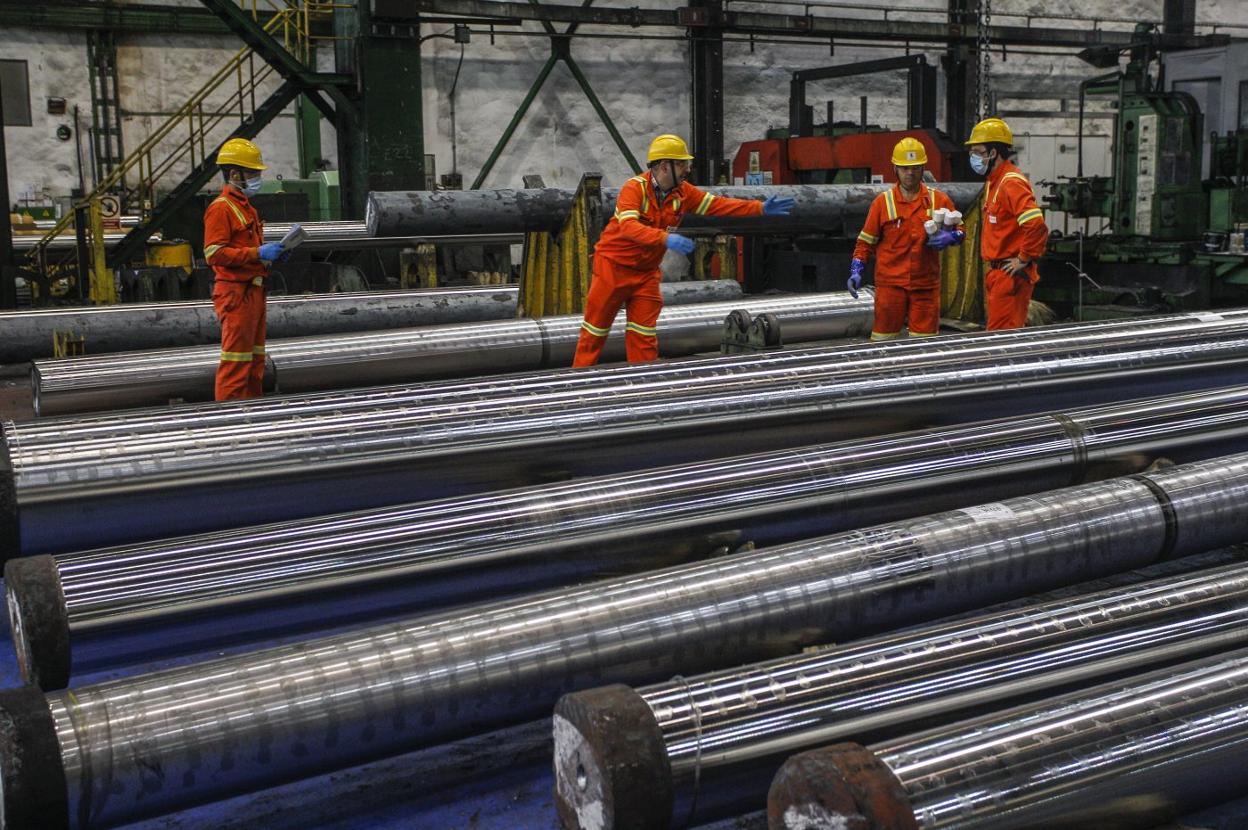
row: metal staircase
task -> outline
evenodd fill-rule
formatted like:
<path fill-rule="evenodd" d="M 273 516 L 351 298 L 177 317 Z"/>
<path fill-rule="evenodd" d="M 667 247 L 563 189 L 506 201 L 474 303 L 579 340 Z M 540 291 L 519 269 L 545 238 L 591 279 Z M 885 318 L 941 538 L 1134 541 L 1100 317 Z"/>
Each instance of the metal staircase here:
<path fill-rule="evenodd" d="M 247 44 L 213 75 L 182 107 L 102 177 L 80 203 L 87 204 L 107 193 L 125 190 L 132 210 L 137 210 L 143 219 L 109 252 L 109 263 L 122 263 L 140 251 L 152 233 L 216 174 L 216 150 L 231 137 L 253 138 L 301 93 L 314 95 L 319 82 L 341 83 L 339 76 L 319 76 L 303 63 L 312 52 L 312 24 L 317 17 L 332 14 L 339 4 L 290 0 L 269 9 L 257 9 L 254 0 L 242 0 L 243 8 L 230 2 L 231 28 L 244 27 Z M 71 251 L 62 262 L 48 263 L 47 244 L 70 227 L 75 211 L 69 211 L 40 241 L 30 254 L 47 272 L 49 264 L 62 268 L 77 256 Z M 204 3 L 216 11 L 216 2 Z M 115 145 L 120 150 L 120 134 Z"/>
<path fill-rule="evenodd" d="M 91 86 L 92 124 L 90 131 L 92 154 L 93 182 L 99 182 L 124 162 L 118 83 L 116 39 L 112 30 L 91 30 L 88 34 L 88 64 Z M 123 178 L 120 189 L 125 190 Z"/>

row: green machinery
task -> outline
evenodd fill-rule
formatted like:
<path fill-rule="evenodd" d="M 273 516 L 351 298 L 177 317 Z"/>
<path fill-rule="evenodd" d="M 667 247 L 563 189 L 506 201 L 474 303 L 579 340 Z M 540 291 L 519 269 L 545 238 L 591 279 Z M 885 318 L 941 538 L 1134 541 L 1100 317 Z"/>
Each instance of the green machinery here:
<path fill-rule="evenodd" d="M 1248 257 L 1243 256 L 1242 233 L 1248 225 L 1248 130 L 1212 136 L 1209 179 L 1201 179 L 1204 119 L 1195 99 L 1185 92 L 1164 91 L 1148 70 L 1154 57 L 1147 23 L 1136 28 L 1141 42 L 1132 48 L 1126 69 L 1086 80 L 1080 87 L 1080 156 L 1077 176 L 1050 185 L 1045 205 L 1077 219 L 1099 220 L 1099 226 L 1089 221 L 1088 232 L 1065 235 L 1055 232 L 1049 243 L 1050 266 L 1036 297 L 1085 319 L 1248 304 Z M 1111 176 L 1082 176 L 1083 103 L 1087 95 L 1116 95 Z M 1103 66 L 1117 65 L 1118 53 L 1098 53 L 1088 50 L 1085 59 Z"/>
<path fill-rule="evenodd" d="M 265 179 L 261 187 L 261 193 L 304 193 L 308 198 L 309 221 L 336 221 L 341 219 L 339 177 L 339 171 L 335 170 L 316 171 L 308 178 L 283 178 Z"/>

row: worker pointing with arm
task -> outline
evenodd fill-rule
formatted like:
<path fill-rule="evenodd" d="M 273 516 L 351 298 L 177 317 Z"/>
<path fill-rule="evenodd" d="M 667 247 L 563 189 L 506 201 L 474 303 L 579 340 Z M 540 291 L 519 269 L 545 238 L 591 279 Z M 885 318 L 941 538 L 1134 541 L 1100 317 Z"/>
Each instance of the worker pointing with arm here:
<path fill-rule="evenodd" d="M 221 324 L 221 354 L 215 382 L 215 400 L 223 400 L 259 397 L 263 394 L 266 313 L 265 280 L 271 263 L 283 255 L 281 243 L 263 243 L 263 223 L 249 198 L 259 192 L 264 166 L 259 147 L 246 139 L 234 138 L 225 142 L 218 153 L 217 162 L 224 180 L 223 193 L 206 208 L 204 219 L 204 257 L 215 273 L 212 297 L 215 312 Z"/>
<path fill-rule="evenodd" d="M 875 308 L 872 341 L 898 338 L 904 325 L 912 337 L 933 336 L 938 333 L 940 308 L 940 251 L 949 246 L 961 244 L 965 237 L 960 215 L 948 195 L 923 184 L 922 176 L 927 160 L 925 146 L 915 138 L 905 137 L 895 146 L 891 158 L 899 183 L 877 196 L 869 208 L 866 222 L 858 237 L 851 263 L 851 275 L 846 285 L 855 298 L 861 285 L 866 263 L 873 254 L 876 258 L 875 277 Z"/>
<path fill-rule="evenodd" d="M 671 134 L 657 136 L 649 147 L 647 172 L 629 179 L 621 189 L 614 212 L 595 247 L 590 289 L 573 364 L 574 368 L 596 364 L 619 308 L 626 307 L 627 321 L 625 341 L 628 362 L 650 361 L 658 357 L 657 322 L 662 308 L 660 262 L 668 248 L 686 255 L 694 251 L 694 240 L 665 229 L 677 225 L 682 214 L 747 216 L 760 215 L 789 215 L 794 203 L 792 199 L 773 196 L 763 202 L 723 197 L 706 193 L 685 181 L 693 159 L 683 139 Z"/>
<path fill-rule="evenodd" d="M 970 153 L 970 164 L 977 174 L 986 176 L 981 232 L 981 257 L 990 267 L 984 278 L 988 330 L 1012 329 L 1024 327 L 1034 286 L 1039 279 L 1036 262 L 1045 250 L 1049 232 L 1029 181 L 1017 166 L 1008 160 L 1013 151 L 1012 132 L 1003 120 L 994 117 L 978 122 L 966 143 Z"/>

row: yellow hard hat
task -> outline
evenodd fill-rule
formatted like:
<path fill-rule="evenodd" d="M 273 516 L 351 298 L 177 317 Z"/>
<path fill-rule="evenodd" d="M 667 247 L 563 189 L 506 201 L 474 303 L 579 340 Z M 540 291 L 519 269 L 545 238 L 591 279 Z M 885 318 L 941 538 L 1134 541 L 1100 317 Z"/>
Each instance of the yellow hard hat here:
<path fill-rule="evenodd" d="M 893 165 L 903 167 L 925 165 L 928 161 L 924 145 L 914 137 L 904 137 L 894 147 L 891 159 Z"/>
<path fill-rule="evenodd" d="M 260 148 L 249 140 L 241 138 L 232 138 L 225 142 L 219 150 L 216 161 L 218 166 L 232 165 L 254 170 L 264 170 L 268 168 L 263 163 Z"/>
<path fill-rule="evenodd" d="M 1013 139 L 1011 130 L 1003 120 L 997 117 L 991 117 L 983 120 L 974 126 L 970 136 L 964 143 L 967 146 L 979 144 L 1000 143 L 1013 147 Z"/>
<path fill-rule="evenodd" d="M 648 151 L 648 162 L 670 159 L 677 160 L 692 160 L 693 156 L 689 152 L 686 142 L 677 135 L 665 134 L 656 137 L 652 142 Z"/>

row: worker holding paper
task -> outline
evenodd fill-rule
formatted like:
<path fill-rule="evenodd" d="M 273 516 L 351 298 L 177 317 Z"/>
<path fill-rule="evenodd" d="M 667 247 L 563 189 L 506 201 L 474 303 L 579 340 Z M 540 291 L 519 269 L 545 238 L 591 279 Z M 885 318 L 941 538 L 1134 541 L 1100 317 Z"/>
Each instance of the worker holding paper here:
<path fill-rule="evenodd" d="M 290 242 L 263 242 L 263 222 L 248 198 L 259 192 L 264 166 L 259 148 L 247 139 L 233 138 L 223 144 L 216 159 L 224 180 L 222 194 L 206 208 L 204 220 L 204 257 L 214 272 L 213 301 L 215 313 L 221 324 L 221 354 L 215 382 L 215 399 L 219 401 L 262 396 L 265 365 L 265 280 L 272 262 L 288 257 L 302 229 L 293 229 Z"/>

